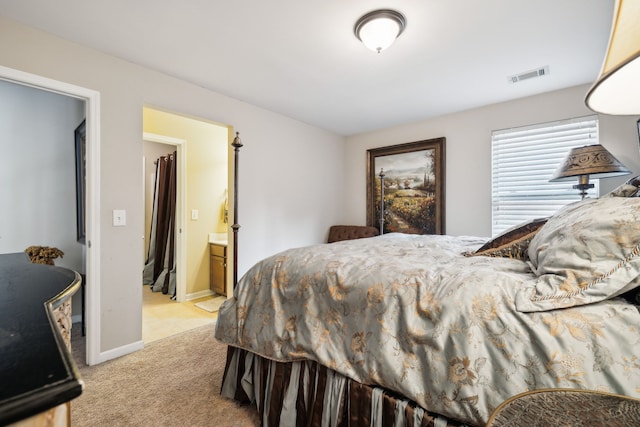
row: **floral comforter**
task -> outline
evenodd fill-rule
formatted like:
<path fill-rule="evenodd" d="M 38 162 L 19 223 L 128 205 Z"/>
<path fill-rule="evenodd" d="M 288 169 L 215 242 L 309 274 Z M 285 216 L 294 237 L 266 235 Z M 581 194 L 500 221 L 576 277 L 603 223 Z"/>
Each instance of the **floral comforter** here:
<path fill-rule="evenodd" d="M 429 236 L 387 234 L 382 236 L 288 250 L 261 261 L 249 270 L 240 281 L 232 297 L 221 306 L 216 329 L 216 338 L 229 345 L 245 349 L 276 361 L 311 359 L 362 383 L 380 385 L 410 398 L 426 409 L 469 424 L 480 425 L 485 423 L 493 409 L 510 396 L 529 390 L 545 388 L 581 388 L 605 391 L 640 397 L 640 313 L 636 307 L 618 298 L 579 307 L 532 313 L 516 312 L 514 301 L 517 291 L 534 276 L 526 262 L 506 258 L 466 257 L 462 253 L 477 249 L 485 240 L 471 237 Z"/>

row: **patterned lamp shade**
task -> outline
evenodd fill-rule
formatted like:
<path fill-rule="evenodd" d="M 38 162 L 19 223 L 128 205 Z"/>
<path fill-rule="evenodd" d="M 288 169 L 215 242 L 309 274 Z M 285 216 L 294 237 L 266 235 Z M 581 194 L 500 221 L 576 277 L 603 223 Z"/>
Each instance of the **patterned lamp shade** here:
<path fill-rule="evenodd" d="M 593 188 L 594 184 L 589 184 L 589 175 L 598 175 L 598 178 L 605 178 L 625 175 L 631 173 L 628 169 L 600 144 L 572 148 L 561 165 L 556 171 L 554 175 L 549 181 L 553 182 L 570 180 L 579 177 L 579 183 L 572 188 L 581 190 L 582 199 L 586 196 L 586 189 Z"/>

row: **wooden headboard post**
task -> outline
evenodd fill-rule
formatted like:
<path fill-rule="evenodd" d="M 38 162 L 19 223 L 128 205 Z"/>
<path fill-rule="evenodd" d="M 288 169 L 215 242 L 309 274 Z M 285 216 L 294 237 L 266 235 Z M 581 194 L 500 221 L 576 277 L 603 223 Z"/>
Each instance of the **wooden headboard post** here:
<path fill-rule="evenodd" d="M 233 282 L 234 290 L 237 285 L 238 280 L 237 275 L 238 245 L 238 241 L 237 236 L 240 226 L 238 223 L 238 170 L 239 150 L 243 145 L 238 132 L 236 132 L 236 135 L 231 145 L 234 149 L 234 169 L 233 182 L 234 186 L 233 209 L 233 224 L 231 227 L 233 231 Z"/>
<path fill-rule="evenodd" d="M 380 180 L 380 185 L 381 189 L 380 194 L 380 213 L 379 230 L 381 237 L 384 233 L 384 181 L 385 175 L 383 170 L 382 167 L 379 174 Z"/>

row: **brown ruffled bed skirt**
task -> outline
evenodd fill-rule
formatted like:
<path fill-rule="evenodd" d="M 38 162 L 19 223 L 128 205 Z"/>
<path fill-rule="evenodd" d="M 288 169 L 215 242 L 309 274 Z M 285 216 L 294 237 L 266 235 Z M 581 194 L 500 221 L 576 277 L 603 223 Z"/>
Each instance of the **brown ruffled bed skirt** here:
<path fill-rule="evenodd" d="M 460 427 L 466 425 L 429 412 L 401 396 L 384 389 L 359 383 L 312 361 L 304 361 L 285 363 L 271 361 L 248 351 L 229 346 L 221 391 L 222 395 L 242 403 L 256 405 L 263 426 L 319 426 L 353 427 L 368 426 L 445 427 Z"/>

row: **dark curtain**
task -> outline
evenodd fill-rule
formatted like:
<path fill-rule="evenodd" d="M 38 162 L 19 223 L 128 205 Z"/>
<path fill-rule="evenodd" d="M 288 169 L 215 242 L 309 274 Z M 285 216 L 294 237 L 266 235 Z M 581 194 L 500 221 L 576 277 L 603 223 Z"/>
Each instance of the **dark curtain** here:
<path fill-rule="evenodd" d="M 153 208 L 149 250 L 143 273 L 143 283 L 151 285 L 153 291 L 158 291 L 175 296 L 175 223 L 176 201 L 176 165 L 177 151 L 161 157 L 157 160 Z"/>

